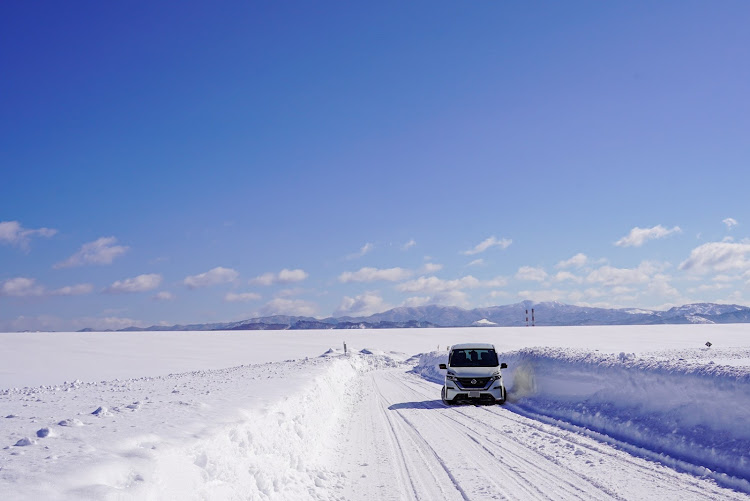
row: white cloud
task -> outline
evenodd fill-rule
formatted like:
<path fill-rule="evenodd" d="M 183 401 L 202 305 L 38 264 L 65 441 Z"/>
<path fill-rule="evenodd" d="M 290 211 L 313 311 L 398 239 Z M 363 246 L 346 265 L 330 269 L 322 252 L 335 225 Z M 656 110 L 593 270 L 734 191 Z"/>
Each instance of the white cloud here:
<path fill-rule="evenodd" d="M 41 331 L 59 330 L 63 325 L 63 321 L 57 317 L 49 315 L 42 315 L 31 317 L 22 315 L 12 319 L 4 320 L 0 318 L 0 332 L 29 331 L 43 330 Z"/>
<path fill-rule="evenodd" d="M 713 277 L 712 280 L 716 282 L 732 282 L 738 280 L 740 277 L 733 275 L 720 274 Z"/>
<path fill-rule="evenodd" d="M 175 299 L 175 295 L 170 292 L 166 291 L 161 291 L 156 294 L 153 297 L 154 300 L 163 301 L 169 301 Z"/>
<path fill-rule="evenodd" d="M 232 282 L 237 279 L 239 273 L 233 269 L 221 267 L 217 267 L 209 271 L 201 274 L 186 277 L 183 282 L 185 286 L 192 289 L 210 286 Z"/>
<path fill-rule="evenodd" d="M 65 286 L 60 288 L 53 291 L 52 292 L 53 295 L 65 296 L 82 295 L 88 294 L 92 292 L 94 288 L 93 284 L 87 283 L 70 286 Z"/>
<path fill-rule="evenodd" d="M 54 265 L 54 269 L 73 267 L 91 264 L 103 265 L 107 264 L 111 264 L 114 259 L 122 255 L 128 251 L 129 247 L 125 246 L 115 245 L 118 240 L 114 237 L 102 237 L 95 241 L 84 244 L 78 252 L 74 254 L 66 260 Z"/>
<path fill-rule="evenodd" d="M 585 265 L 588 261 L 588 257 L 582 253 L 578 253 L 572 257 L 567 260 L 564 260 L 557 263 L 556 268 L 561 269 L 573 267 L 579 268 Z"/>
<path fill-rule="evenodd" d="M 396 289 L 401 292 L 422 293 L 437 295 L 469 288 L 486 287 L 503 287 L 507 285 L 507 278 L 499 276 L 489 280 L 482 281 L 470 275 L 461 278 L 452 280 L 444 280 L 434 276 L 422 277 L 396 285 Z M 454 300 L 460 295 L 451 295 L 449 299 Z M 465 295 L 461 295 L 462 302 L 465 302 Z M 436 299 L 436 296 L 431 299 Z"/>
<path fill-rule="evenodd" d="M 355 316 L 365 316 L 380 312 L 390 308 L 385 304 L 381 296 L 374 292 L 365 292 L 364 294 L 356 296 L 353 298 L 345 296 L 335 313 L 338 316 L 342 315 Z"/>
<path fill-rule="evenodd" d="M 713 284 L 704 284 L 697 287 L 689 288 L 688 291 L 692 294 L 706 292 L 711 292 L 726 289 L 732 287 L 726 283 L 715 283 Z"/>
<path fill-rule="evenodd" d="M 586 277 L 586 281 L 590 283 L 599 283 L 605 286 L 616 286 L 630 284 L 644 284 L 650 282 L 650 274 L 654 271 L 652 266 L 648 263 L 643 263 L 637 268 L 630 269 L 628 268 L 618 268 L 607 265 L 594 270 Z"/>
<path fill-rule="evenodd" d="M 434 295 L 431 299 L 430 303 L 449 306 L 469 307 L 468 295 L 464 292 L 459 290 L 446 290 Z"/>
<path fill-rule="evenodd" d="M 508 284 L 508 280 L 505 277 L 499 276 L 492 279 L 484 281 L 481 281 L 480 285 L 483 287 L 504 287 Z"/>
<path fill-rule="evenodd" d="M 430 262 L 426 262 L 419 271 L 419 273 L 427 274 L 430 273 L 434 273 L 443 269 L 443 265 L 441 264 L 434 263 Z"/>
<path fill-rule="evenodd" d="M 389 281 L 400 281 L 409 278 L 414 273 L 410 270 L 397 267 L 386 269 L 380 269 L 368 267 L 364 267 L 355 272 L 345 272 L 338 276 L 338 280 L 343 283 L 356 282 Z"/>
<path fill-rule="evenodd" d="M 404 250 L 407 250 L 415 246 L 416 246 L 416 241 L 413 239 L 411 239 L 401 247 L 403 251 Z"/>
<path fill-rule="evenodd" d="M 438 293 L 432 296 L 415 296 L 405 299 L 401 306 L 410 307 L 419 307 L 431 304 L 449 306 L 457 306 L 466 307 L 470 306 L 468 302 L 466 293 L 458 290 L 450 290 Z"/>
<path fill-rule="evenodd" d="M 287 269 L 282 269 L 280 272 L 276 273 L 269 272 L 250 280 L 250 284 L 255 285 L 268 286 L 276 284 L 289 284 L 303 281 L 310 275 L 302 269 L 295 269 L 291 270 Z"/>
<path fill-rule="evenodd" d="M 521 280 L 525 280 L 541 282 L 547 279 L 548 275 L 544 269 L 539 267 L 523 266 L 518 269 L 518 270 L 515 276 L 516 279 Z"/>
<path fill-rule="evenodd" d="M 37 284 L 35 279 L 21 277 L 11 278 L 0 283 L 0 296 L 24 297 L 37 296 L 68 296 L 88 294 L 93 291 L 93 285 L 88 283 L 66 286 L 50 291 L 41 285 Z"/>
<path fill-rule="evenodd" d="M 476 259 L 467 264 L 467 266 L 482 266 L 485 264 L 484 260 L 480 258 L 481 259 Z"/>
<path fill-rule="evenodd" d="M 480 281 L 474 277 L 469 275 L 456 280 L 443 280 L 434 276 L 426 277 L 420 277 L 414 280 L 397 285 L 396 289 L 402 292 L 421 293 L 433 294 L 453 290 L 476 287 L 480 286 Z"/>
<path fill-rule="evenodd" d="M 682 230 L 677 226 L 673 227 L 672 229 L 668 229 L 660 225 L 650 228 L 644 228 L 634 227 L 628 235 L 615 242 L 615 246 L 629 247 L 627 246 L 641 247 L 646 241 L 654 239 L 659 239 L 675 233 L 681 233 Z"/>
<path fill-rule="evenodd" d="M 144 274 L 134 277 L 116 281 L 104 291 L 108 293 L 133 293 L 150 291 L 158 287 L 162 281 L 162 276 L 159 274 Z"/>
<path fill-rule="evenodd" d="M 747 256 L 750 252 L 750 244 L 725 242 L 715 242 L 704 244 L 692 250 L 690 256 L 678 266 L 680 270 L 701 274 L 712 271 L 719 272 L 726 272 L 732 270 L 745 270 L 750 268 L 750 261 L 748 261 Z"/>
<path fill-rule="evenodd" d="M 0 286 L 0 295 L 6 296 L 19 297 L 40 296 L 45 294 L 45 290 L 43 286 L 37 284 L 35 279 L 20 277 L 4 280 Z"/>
<path fill-rule="evenodd" d="M 423 306 L 429 304 L 431 298 L 428 296 L 413 296 L 415 297 L 410 297 L 404 300 L 401 306 L 410 307 L 418 307 Z"/>
<path fill-rule="evenodd" d="M 738 225 L 739 223 L 733 218 L 727 218 L 722 221 L 727 227 L 730 231 L 733 227 Z"/>
<path fill-rule="evenodd" d="M 294 283 L 298 282 L 303 281 L 309 276 L 304 270 L 300 269 L 288 270 L 290 269 L 282 269 L 278 275 L 278 283 L 286 284 L 290 283 Z"/>
<path fill-rule="evenodd" d="M 604 296 L 607 294 L 603 289 L 597 288 L 587 288 L 584 292 L 584 296 L 591 298 L 596 298 Z"/>
<path fill-rule="evenodd" d="M 295 300 L 283 298 L 275 298 L 264 305 L 261 309 L 261 315 L 265 316 L 278 315 L 301 316 L 314 316 L 316 311 L 316 304 L 302 300 Z"/>
<path fill-rule="evenodd" d="M 653 277 L 648 285 L 647 290 L 648 293 L 661 297 L 676 297 L 680 296 L 679 291 L 670 284 L 670 278 L 667 276 L 662 274 L 658 274 Z"/>
<path fill-rule="evenodd" d="M 363 245 L 357 253 L 351 254 L 346 258 L 349 259 L 355 259 L 363 256 L 367 254 L 373 250 L 374 248 L 374 244 L 370 243 L 365 243 L 367 244 Z"/>
<path fill-rule="evenodd" d="M 360 249 L 359 256 L 363 256 L 373 250 L 374 246 L 375 245 L 371 243 L 367 243 Z"/>
<path fill-rule="evenodd" d="M 236 302 L 253 301 L 261 299 L 260 295 L 252 292 L 238 293 L 228 292 L 223 299 L 227 302 Z"/>
<path fill-rule="evenodd" d="M 565 291 L 553 289 L 551 290 L 540 290 L 532 291 L 526 290 L 517 292 L 519 297 L 526 300 L 532 300 L 537 302 L 560 301 L 565 301 L 569 293 Z M 536 320 L 539 320 L 538 314 Z"/>
<path fill-rule="evenodd" d="M 254 278 L 249 281 L 250 285 L 254 285 L 269 286 L 274 284 L 277 278 L 276 274 L 269 272 Z"/>
<path fill-rule="evenodd" d="M 492 236 L 478 244 L 473 248 L 469 250 L 461 252 L 465 255 L 473 255 L 481 253 L 491 248 L 495 247 L 499 247 L 504 250 L 512 244 L 512 240 L 508 239 L 504 239 L 498 240 L 496 237 Z"/>
<path fill-rule="evenodd" d="M 741 291 L 735 291 L 723 300 L 719 299 L 712 301 L 717 303 L 732 304 L 736 304 L 746 306 L 750 306 L 750 301 L 744 299 L 743 295 Z"/>
<path fill-rule="evenodd" d="M 582 306 L 584 306 L 579 303 L 581 303 L 583 298 L 584 298 L 584 294 L 581 292 L 577 290 L 573 291 L 570 291 L 567 297 L 567 301 Z"/>
<path fill-rule="evenodd" d="M 18 221 L 2 221 L 0 224 L 0 243 L 17 246 L 23 249 L 28 249 L 31 237 L 37 236 L 50 238 L 56 234 L 58 230 L 47 228 L 31 229 L 23 228 Z"/>
<path fill-rule="evenodd" d="M 577 276 L 570 272 L 566 271 L 561 271 L 554 275 L 554 280 L 558 282 L 569 281 L 576 283 L 582 283 L 583 281 L 582 277 Z"/>

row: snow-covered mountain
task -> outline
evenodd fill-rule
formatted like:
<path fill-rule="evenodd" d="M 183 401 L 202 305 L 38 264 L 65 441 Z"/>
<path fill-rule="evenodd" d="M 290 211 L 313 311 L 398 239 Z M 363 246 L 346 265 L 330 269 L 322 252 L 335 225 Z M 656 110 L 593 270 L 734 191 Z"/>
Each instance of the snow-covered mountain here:
<path fill-rule="evenodd" d="M 526 326 L 527 309 L 530 325 L 532 321 L 532 308 L 534 324 L 540 326 L 685 324 L 703 323 L 707 324 L 750 323 L 750 308 L 737 305 L 698 303 L 674 307 L 664 311 L 634 308 L 613 309 L 577 306 L 554 302 L 542 302 L 524 301 L 516 304 L 469 309 L 452 306 L 429 305 L 420 307 L 400 307 L 368 316 L 356 317 L 332 317 L 321 319 L 310 317 L 279 315 L 249 319 L 237 322 L 145 327 L 131 327 L 120 330 L 127 331 L 250 330 L 396 328 L 491 326 Z"/>

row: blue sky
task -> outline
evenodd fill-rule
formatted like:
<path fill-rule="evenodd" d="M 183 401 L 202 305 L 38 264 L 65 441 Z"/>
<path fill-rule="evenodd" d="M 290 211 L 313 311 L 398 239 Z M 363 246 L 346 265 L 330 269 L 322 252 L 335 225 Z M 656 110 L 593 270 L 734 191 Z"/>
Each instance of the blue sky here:
<path fill-rule="evenodd" d="M 0 180 L 0 330 L 110 328 L 139 325 L 229 321 L 270 314 L 360 315 L 402 305 L 447 304 L 468 307 L 550 300 L 582 305 L 657 308 L 698 301 L 750 304 L 750 223 L 748 197 L 750 182 L 750 39 L 748 2 L 416 2 L 142 2 L 6 3 L 0 6 Z"/>

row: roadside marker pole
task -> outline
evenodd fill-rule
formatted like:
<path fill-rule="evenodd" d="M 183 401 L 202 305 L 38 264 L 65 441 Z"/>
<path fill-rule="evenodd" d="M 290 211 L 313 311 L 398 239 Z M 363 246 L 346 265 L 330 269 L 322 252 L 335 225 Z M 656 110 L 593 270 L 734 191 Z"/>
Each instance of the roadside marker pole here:
<path fill-rule="evenodd" d="M 532 327 L 535 326 L 534 309 L 533 307 L 532 310 Z"/>
<path fill-rule="evenodd" d="M 525 310 L 526 314 L 526 327 L 530 326 L 529 325 L 528 309 Z"/>

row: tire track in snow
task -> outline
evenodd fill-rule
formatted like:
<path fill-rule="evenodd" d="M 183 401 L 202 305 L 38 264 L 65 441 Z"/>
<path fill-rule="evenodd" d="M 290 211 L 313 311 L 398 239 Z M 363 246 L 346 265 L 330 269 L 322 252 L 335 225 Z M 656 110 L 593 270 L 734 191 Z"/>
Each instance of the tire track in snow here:
<path fill-rule="evenodd" d="M 453 487 L 461 496 L 464 501 L 469 501 L 469 499 L 448 468 L 440 457 L 409 420 L 399 413 L 395 413 L 401 418 L 403 424 L 394 425 L 395 419 L 387 414 L 385 415 L 393 432 L 398 427 L 406 431 L 413 444 L 418 446 L 417 450 L 424 461 L 425 465 L 433 464 L 437 462 L 449 479 Z M 379 398 L 382 403 L 381 409 L 385 412 L 386 407 L 390 403 L 384 395 L 377 381 L 373 377 L 373 382 Z M 435 480 L 439 482 L 439 475 L 436 475 L 433 468 L 429 468 L 429 470 Z M 450 493 L 450 489 L 446 489 L 438 484 L 441 489 L 443 495 Z M 421 495 L 417 494 L 417 499 L 421 499 Z M 424 499 L 436 499 L 431 496 Z"/>
<path fill-rule="evenodd" d="M 521 454 L 507 447 L 511 442 L 505 444 L 489 440 L 472 422 L 458 419 L 455 412 L 443 412 L 438 420 L 436 412 L 426 414 L 425 419 L 430 422 L 428 428 L 447 428 L 449 437 L 464 437 L 469 440 L 455 441 L 455 450 L 465 451 L 463 462 L 482 472 L 482 477 L 493 479 L 497 476 L 497 472 L 510 471 L 511 475 L 504 475 L 503 479 L 513 484 L 514 488 L 502 482 L 495 482 L 499 495 L 508 495 L 513 499 L 542 499 L 557 498 L 590 500 L 605 497 L 613 498 L 611 491 L 599 492 L 586 480 L 576 482 L 570 479 L 570 472 L 558 467 L 551 465 L 537 457 L 527 458 L 528 448 Z M 423 391 L 416 391 L 407 375 L 407 379 L 399 379 L 398 383 L 411 390 L 411 397 L 424 395 Z M 446 410 L 461 412 L 462 407 L 454 407 Z M 394 373 L 386 377 L 395 377 Z M 504 437 L 505 433 L 499 435 Z"/>
<path fill-rule="evenodd" d="M 452 408 L 453 412 L 446 414 L 446 418 L 451 420 L 460 427 L 457 431 L 469 432 L 467 436 L 496 461 L 506 466 L 516 472 L 533 471 L 545 480 L 542 484 L 548 485 L 567 486 L 566 492 L 571 496 L 583 499 L 592 499 L 591 494 L 587 492 L 585 486 L 580 486 L 570 478 L 571 471 L 561 469 L 554 475 L 549 474 L 546 468 L 539 468 L 539 461 L 550 461 L 559 466 L 553 457 L 541 453 L 537 450 L 530 449 L 513 434 L 509 435 L 502 429 L 485 420 L 478 419 L 471 413 L 492 410 L 493 415 L 505 420 L 512 414 L 500 407 L 469 406 Z M 422 395 L 424 391 L 433 392 L 435 384 L 419 379 L 405 378 L 404 383 Z M 623 499 L 614 492 L 588 477 L 575 475 L 586 483 L 601 491 L 600 495 L 593 497 L 598 498 L 604 495 L 613 499 Z M 526 452 L 537 453 L 540 457 L 527 458 L 513 451 L 509 451 L 508 440 L 518 444 Z M 546 492 L 538 491 L 537 495 L 549 496 L 559 494 L 555 492 Z M 464 420 L 457 416 L 461 415 L 476 425 L 471 426 Z M 502 437 L 506 443 L 502 443 L 498 437 Z M 559 435 L 553 434 L 557 437 L 567 440 Z M 513 423 L 518 422 L 510 418 Z"/>

